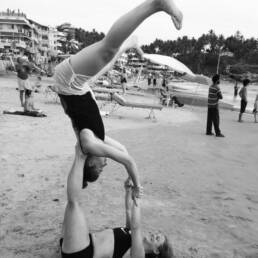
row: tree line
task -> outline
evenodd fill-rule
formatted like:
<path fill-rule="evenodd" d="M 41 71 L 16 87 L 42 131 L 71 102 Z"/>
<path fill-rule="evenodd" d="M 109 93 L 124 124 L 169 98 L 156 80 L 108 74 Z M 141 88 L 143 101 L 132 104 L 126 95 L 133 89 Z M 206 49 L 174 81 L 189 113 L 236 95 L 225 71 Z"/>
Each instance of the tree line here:
<path fill-rule="evenodd" d="M 215 73 L 217 68 L 219 54 L 220 58 L 219 73 L 225 73 L 230 71 L 232 73 L 244 73 L 249 72 L 258 74 L 258 39 L 252 38 L 245 39 L 239 30 L 233 35 L 225 38 L 223 35 L 216 35 L 214 31 L 210 30 L 207 34 L 204 34 L 197 39 L 195 38 L 190 38 L 186 36 L 180 37 L 175 40 L 167 40 L 165 41 L 158 39 L 148 45 L 143 45 L 142 48 L 145 53 L 153 53 L 170 56 L 173 56 L 185 64 L 194 72 L 200 74 L 200 73 L 210 75 Z M 101 31 L 100 33 L 95 30 L 89 32 L 80 28 L 75 30 L 75 39 L 80 43 L 79 48 L 74 50 L 73 53 L 104 38 L 105 34 Z"/>
<path fill-rule="evenodd" d="M 204 34 L 197 39 L 193 38 L 189 38 L 186 36 L 180 37 L 176 40 L 170 40 L 164 41 L 157 39 L 149 45 L 142 46 L 143 51 L 149 53 L 154 53 L 171 56 L 175 57 L 186 65 L 194 72 L 199 74 L 201 73 L 209 75 L 214 74 L 217 69 L 219 54 L 220 58 L 219 73 L 225 73 L 229 72 L 238 74 L 249 72 L 258 74 L 258 40 L 254 38 L 245 39 L 242 34 L 238 31 L 233 35 L 226 38 L 222 35 L 216 35 L 214 31 L 210 30 L 207 34 Z"/>

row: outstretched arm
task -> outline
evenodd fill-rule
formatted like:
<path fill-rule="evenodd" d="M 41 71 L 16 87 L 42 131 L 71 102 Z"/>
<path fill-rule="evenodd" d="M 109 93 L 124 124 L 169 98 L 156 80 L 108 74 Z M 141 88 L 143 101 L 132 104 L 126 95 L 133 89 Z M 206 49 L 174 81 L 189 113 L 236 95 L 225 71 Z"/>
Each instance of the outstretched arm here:
<path fill-rule="evenodd" d="M 76 145 L 74 162 L 72 166 L 71 170 L 68 176 L 67 185 L 67 203 L 65 211 L 64 219 L 63 224 L 63 238 L 62 251 L 68 253 L 76 252 L 84 248 L 89 245 L 89 228 L 82 209 L 79 204 L 79 197 L 82 191 L 81 187 L 81 183 L 83 175 L 83 168 L 85 160 L 85 155 L 81 151 L 79 144 Z"/>
<path fill-rule="evenodd" d="M 79 74 L 83 74 L 89 76 L 94 76 L 110 62 L 118 51 L 122 44 L 141 23 L 147 18 L 157 12 L 163 11 L 170 15 L 173 22 L 177 29 L 181 29 L 183 16 L 181 12 L 175 4 L 173 0 L 146 0 L 136 7 L 120 17 L 111 27 L 104 39 L 92 45 L 88 46 L 79 52 L 75 55 L 71 57 L 71 64 L 73 69 L 75 73 Z"/>
<path fill-rule="evenodd" d="M 141 222 L 140 205 L 140 201 L 141 200 L 137 201 L 137 206 L 134 202 L 132 205 L 131 212 L 131 219 L 130 223 L 131 229 L 131 257 L 134 258 L 143 258 L 145 257 L 145 253 L 143 244 L 141 226 Z"/>
<path fill-rule="evenodd" d="M 128 178 L 124 183 L 125 193 L 125 205 L 126 221 L 126 228 L 131 229 L 131 217 L 132 201 L 132 186 L 133 186 L 131 181 L 129 177 Z"/>
<path fill-rule="evenodd" d="M 78 141 L 75 147 L 75 155 L 73 164 L 70 172 L 68 176 L 67 185 L 67 195 L 68 203 L 71 202 L 75 202 L 79 200 L 79 197 L 82 191 L 81 186 L 81 184 L 83 176 L 83 169 L 86 157 L 82 152 L 79 144 Z"/>

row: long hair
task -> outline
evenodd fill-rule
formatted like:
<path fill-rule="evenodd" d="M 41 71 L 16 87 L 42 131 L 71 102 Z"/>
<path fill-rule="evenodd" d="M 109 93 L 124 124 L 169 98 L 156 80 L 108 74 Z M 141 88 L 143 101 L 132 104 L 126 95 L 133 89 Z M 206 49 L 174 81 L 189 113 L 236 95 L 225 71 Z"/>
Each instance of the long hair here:
<path fill-rule="evenodd" d="M 89 163 L 90 156 L 88 156 L 85 161 L 83 171 L 83 188 L 87 187 L 88 183 L 86 182 L 93 182 L 97 180 L 99 176 L 99 173 L 97 173 L 94 167 L 95 166 L 90 166 Z"/>

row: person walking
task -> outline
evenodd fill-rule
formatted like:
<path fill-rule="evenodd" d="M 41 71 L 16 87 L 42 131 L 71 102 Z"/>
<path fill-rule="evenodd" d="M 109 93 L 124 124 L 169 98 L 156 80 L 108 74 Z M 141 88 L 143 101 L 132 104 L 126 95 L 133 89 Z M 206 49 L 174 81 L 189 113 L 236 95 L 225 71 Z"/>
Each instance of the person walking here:
<path fill-rule="evenodd" d="M 241 99 L 240 108 L 240 110 L 238 122 L 243 122 L 242 117 L 245 112 L 248 101 L 247 100 L 247 87 L 250 82 L 250 80 L 248 79 L 244 79 L 243 81 L 243 85 L 239 92 L 239 95 Z"/>
<path fill-rule="evenodd" d="M 214 135 L 214 133 L 212 133 L 212 123 L 217 137 L 225 137 L 221 132 L 219 125 L 220 120 L 219 113 L 219 103 L 218 105 L 219 99 L 223 98 L 219 85 L 220 83 L 220 76 L 219 74 L 215 74 L 212 78 L 212 84 L 209 88 L 208 97 L 208 105 L 207 120 L 206 135 Z"/>

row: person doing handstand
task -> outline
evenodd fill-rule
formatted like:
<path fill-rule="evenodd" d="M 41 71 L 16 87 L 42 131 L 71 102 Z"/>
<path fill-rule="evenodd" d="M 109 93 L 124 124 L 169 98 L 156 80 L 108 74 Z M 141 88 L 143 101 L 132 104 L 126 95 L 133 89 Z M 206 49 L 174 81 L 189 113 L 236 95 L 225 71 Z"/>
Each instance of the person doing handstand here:
<path fill-rule="evenodd" d="M 174 257 L 171 243 L 166 236 L 160 233 L 155 234 L 151 233 L 143 235 L 141 224 L 140 204 L 140 200 L 137 201 L 137 206 L 132 200 L 132 184 L 129 179 L 125 181 L 125 199 L 126 221 L 125 227 L 119 227 L 106 229 L 102 231 L 93 233 L 89 231 L 89 226 L 79 201 L 82 193 L 81 182 L 83 175 L 83 168 L 86 157 L 82 152 L 78 143 L 75 148 L 75 156 L 73 165 L 68 176 L 67 187 L 67 203 L 64 215 L 62 234 L 60 241 L 61 249 L 61 254 L 63 258 L 100 258 L 107 257 L 120 258 L 124 257 L 141 258 L 149 257 L 162 258 L 172 258 Z"/>
<path fill-rule="evenodd" d="M 115 22 L 104 38 L 100 41 L 84 48 L 81 51 L 65 60 L 56 67 L 54 77 L 55 82 L 52 89 L 59 94 L 60 99 L 65 112 L 71 119 L 75 131 L 83 152 L 87 154 L 86 165 L 88 171 L 86 174 L 90 175 L 89 168 L 101 171 L 106 163 L 106 158 L 110 158 L 124 165 L 134 184 L 136 196 L 140 193 L 140 183 L 136 164 L 126 150 L 121 144 L 106 136 L 102 119 L 96 102 L 93 94 L 90 88 L 90 79 L 104 68 L 113 58 L 117 53 L 122 44 L 139 25 L 148 17 L 158 12 L 163 11 L 170 15 L 176 28 L 180 29 L 182 25 L 182 14 L 175 4 L 173 0 L 145 0 L 144 2 L 124 15 Z"/>

